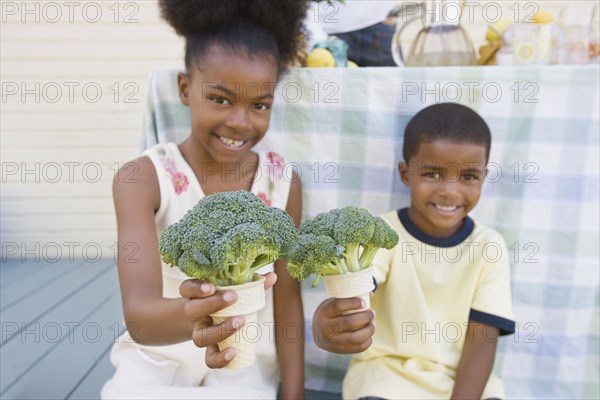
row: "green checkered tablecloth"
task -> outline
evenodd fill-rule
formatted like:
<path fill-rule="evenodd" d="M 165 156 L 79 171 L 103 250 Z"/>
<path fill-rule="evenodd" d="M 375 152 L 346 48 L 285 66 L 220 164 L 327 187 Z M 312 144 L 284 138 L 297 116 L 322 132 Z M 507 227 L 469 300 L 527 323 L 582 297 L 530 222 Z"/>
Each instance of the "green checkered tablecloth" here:
<path fill-rule="evenodd" d="M 401 158 L 403 130 L 410 117 L 428 104 L 445 101 L 455 101 L 476 109 L 489 124 L 493 135 L 490 170 L 481 200 L 473 214 L 475 219 L 496 229 L 503 234 L 511 252 L 513 299 L 517 333 L 502 339 L 495 368 L 504 381 L 508 398 L 600 398 L 599 369 L 599 238 L 599 67 L 593 66 L 418 68 L 295 69 L 278 85 L 270 129 L 260 146 L 280 152 L 302 177 L 305 219 L 332 208 L 351 204 L 366 207 L 376 214 L 408 205 L 409 195 L 396 174 L 396 164 Z M 176 84 L 176 71 L 163 71 L 151 75 L 142 149 L 158 142 L 183 140 L 189 132 L 189 113 L 179 102 Z M 307 388 L 338 392 L 349 357 L 325 353 L 312 344 L 312 337 L 307 337 Z M 314 308 L 324 297 L 323 288 L 311 289 L 308 281 L 303 290 L 308 325 Z"/>

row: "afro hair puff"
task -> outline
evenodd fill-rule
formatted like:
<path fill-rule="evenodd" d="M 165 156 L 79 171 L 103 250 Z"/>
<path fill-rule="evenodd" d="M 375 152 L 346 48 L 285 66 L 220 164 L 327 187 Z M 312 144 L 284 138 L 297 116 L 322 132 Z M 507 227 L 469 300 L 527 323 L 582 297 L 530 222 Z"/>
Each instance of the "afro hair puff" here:
<path fill-rule="evenodd" d="M 166 22 L 171 25 L 177 34 L 188 39 L 195 36 L 221 29 L 225 26 L 231 26 L 244 22 L 259 26 L 268 31 L 274 37 L 278 49 L 281 62 L 285 67 L 294 61 L 304 45 L 303 37 L 304 31 L 303 22 L 308 9 L 308 1 L 304 0 L 159 0 L 161 15 Z"/>

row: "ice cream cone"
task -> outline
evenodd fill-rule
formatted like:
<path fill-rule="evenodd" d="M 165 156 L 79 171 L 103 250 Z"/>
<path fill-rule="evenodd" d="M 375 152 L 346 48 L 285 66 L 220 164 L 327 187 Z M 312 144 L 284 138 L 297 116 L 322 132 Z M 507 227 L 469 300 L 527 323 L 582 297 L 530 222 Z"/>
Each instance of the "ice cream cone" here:
<path fill-rule="evenodd" d="M 241 315 L 245 316 L 245 325 L 234 334 L 217 344 L 221 352 L 228 347 L 233 347 L 236 352 L 234 359 L 225 367 L 233 369 L 242 368 L 252 365 L 255 360 L 255 355 L 256 343 L 260 337 L 260 328 L 257 335 L 254 331 L 258 328 L 257 312 L 265 306 L 265 297 L 264 282 L 265 278 L 261 275 L 255 274 L 253 281 L 245 284 L 220 287 L 216 287 L 218 291 L 232 290 L 237 292 L 238 298 L 237 302 L 230 306 L 210 315 L 214 324 L 219 324 L 229 317 Z"/>
<path fill-rule="evenodd" d="M 338 298 L 344 298 L 359 297 L 365 301 L 366 307 L 362 309 L 349 311 L 343 314 L 350 314 L 362 311 L 366 309 L 370 308 L 370 293 L 374 288 L 373 277 L 371 273 L 371 267 L 353 273 L 337 275 L 327 275 L 323 276 L 327 293 L 331 296 Z"/>

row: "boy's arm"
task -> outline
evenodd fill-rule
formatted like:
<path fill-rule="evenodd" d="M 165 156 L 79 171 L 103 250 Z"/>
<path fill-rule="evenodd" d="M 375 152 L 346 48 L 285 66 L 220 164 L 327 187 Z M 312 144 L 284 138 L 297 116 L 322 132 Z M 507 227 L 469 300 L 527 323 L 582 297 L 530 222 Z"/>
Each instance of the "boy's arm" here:
<path fill-rule="evenodd" d="M 454 388 L 450 399 L 481 399 L 484 390 L 493 367 L 498 337 L 499 333 L 498 328 L 473 321 L 469 321 L 465 341 L 459 363 L 457 369 Z"/>
<path fill-rule="evenodd" d="M 286 263 L 283 259 L 275 262 L 275 269 L 278 279 L 274 289 L 275 338 L 278 357 L 281 370 L 281 399 L 304 399 L 304 316 L 299 282 L 290 277 L 286 269 Z M 286 210 L 298 226 L 301 219 L 301 185 L 300 180 L 294 172 Z"/>

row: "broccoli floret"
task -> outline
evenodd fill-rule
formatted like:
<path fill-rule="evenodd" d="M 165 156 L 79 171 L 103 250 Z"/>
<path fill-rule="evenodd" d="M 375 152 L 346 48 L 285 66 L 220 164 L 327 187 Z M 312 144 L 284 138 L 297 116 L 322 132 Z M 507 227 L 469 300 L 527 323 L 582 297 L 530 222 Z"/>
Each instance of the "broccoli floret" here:
<path fill-rule="evenodd" d="M 285 249 L 298 239 L 298 234 L 291 217 L 283 210 L 267 206 L 254 194 L 245 191 L 217 193 L 203 198 L 179 221 L 165 229 L 160 237 L 159 250 L 165 263 L 178 267 L 188 276 L 204 279 L 221 286 L 241 284 L 251 281 L 253 273 L 260 268 L 282 257 Z"/>
<path fill-rule="evenodd" d="M 381 248 L 392 249 L 398 242 L 398 236 L 383 219 L 371 215 L 366 209 L 349 206 L 341 209 L 336 209 L 317 215 L 313 220 L 304 222 L 301 226 L 299 240 L 288 249 L 288 270 L 292 277 L 301 280 L 314 273 L 318 276 L 314 287 L 321 275 L 343 274 L 355 272 L 369 267 L 377 251 Z"/>
<path fill-rule="evenodd" d="M 389 226 L 381 217 L 374 217 L 374 233 L 370 240 L 362 243 L 361 242 L 363 249 L 359 259 L 359 263 L 361 269 L 369 266 L 372 262 L 377 252 L 380 248 L 391 249 L 396 246 L 399 240 L 398 234 L 392 229 Z"/>
<path fill-rule="evenodd" d="M 240 284 L 251 281 L 254 271 L 274 261 L 279 255 L 279 247 L 276 239 L 258 224 L 253 222 L 238 225 L 229 230 L 227 233 L 218 239 L 210 254 L 210 259 L 214 264 L 224 266 L 219 271 L 217 275 L 219 281 L 227 281 L 231 284 Z"/>
<path fill-rule="evenodd" d="M 292 277 L 299 280 L 303 280 L 313 274 L 325 275 L 326 274 L 337 274 L 339 270 L 342 259 L 343 248 L 337 245 L 333 239 L 324 235 L 318 236 L 311 234 L 301 234 L 297 242 L 293 243 L 288 249 L 286 256 L 288 261 L 287 268 Z"/>
<path fill-rule="evenodd" d="M 313 220 L 303 222 L 300 227 L 300 234 L 311 234 L 319 236 L 322 235 L 333 237 L 334 231 L 334 225 L 341 211 L 340 209 L 333 209 L 327 212 L 318 214 Z"/>
<path fill-rule="evenodd" d="M 215 282 L 217 273 L 217 271 L 211 269 L 208 261 L 202 253 L 193 251 L 191 252 L 184 252 L 178 261 L 178 268 L 187 276 L 193 278 L 203 279 L 211 282 Z"/>
<path fill-rule="evenodd" d="M 361 244 L 366 243 L 371 240 L 374 232 L 374 217 L 365 209 L 350 206 L 342 209 L 337 218 L 334 225 L 333 238 L 340 245 L 344 246 L 344 258 L 346 266 L 349 272 L 356 272 L 362 269 L 359 260 Z"/>
<path fill-rule="evenodd" d="M 298 236 L 298 231 L 293 222 L 293 221 L 287 212 L 281 209 L 273 207 L 265 207 L 254 216 L 257 221 L 262 221 L 261 226 L 266 230 L 274 234 L 278 241 L 284 249 L 290 244 L 297 240 Z"/>
<path fill-rule="evenodd" d="M 169 226 L 162 232 L 161 239 L 159 243 L 159 252 L 163 255 L 163 259 L 165 262 L 174 266 L 178 266 L 178 261 L 183 253 L 181 238 L 178 231 L 178 224 L 174 224 Z"/>

